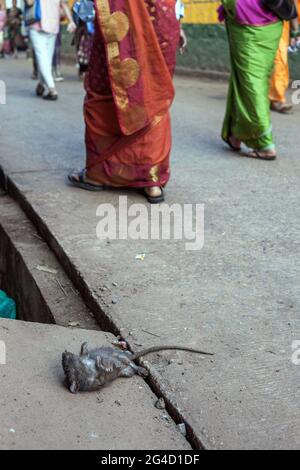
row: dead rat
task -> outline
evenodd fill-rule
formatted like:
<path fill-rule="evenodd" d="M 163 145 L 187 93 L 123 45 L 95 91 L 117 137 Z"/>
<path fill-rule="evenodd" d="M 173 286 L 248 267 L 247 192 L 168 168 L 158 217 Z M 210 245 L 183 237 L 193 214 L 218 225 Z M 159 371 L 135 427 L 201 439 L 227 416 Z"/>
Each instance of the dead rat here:
<path fill-rule="evenodd" d="M 81 347 L 81 351 L 79 356 L 69 352 L 65 351 L 62 356 L 62 365 L 66 378 L 66 383 L 71 393 L 76 393 L 80 391 L 94 391 L 98 390 L 103 386 L 119 377 L 131 377 L 136 374 L 146 378 L 148 371 L 144 368 L 137 365 L 134 361 L 145 355 L 166 350 L 173 350 L 184 351 L 206 355 L 213 355 L 213 354 L 189 348 L 174 346 L 156 346 L 139 352 L 134 354 L 129 351 L 125 351 L 110 347 L 102 347 L 90 350 L 89 351 L 87 343 L 83 343 Z"/>

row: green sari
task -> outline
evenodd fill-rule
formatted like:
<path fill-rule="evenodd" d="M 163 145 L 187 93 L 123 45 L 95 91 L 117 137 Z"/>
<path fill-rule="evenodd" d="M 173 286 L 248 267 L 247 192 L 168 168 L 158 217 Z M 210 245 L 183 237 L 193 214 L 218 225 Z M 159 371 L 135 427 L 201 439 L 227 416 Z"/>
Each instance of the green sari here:
<path fill-rule="evenodd" d="M 226 114 L 223 127 L 222 136 L 225 141 L 232 135 L 243 142 L 250 148 L 261 151 L 271 150 L 275 148 L 272 131 L 270 105 L 268 96 L 270 79 L 272 72 L 275 58 L 282 32 L 282 21 L 262 26 L 248 26 L 237 23 L 234 19 L 234 0 L 230 0 L 222 3 L 227 3 L 227 16 L 226 23 L 231 55 L 232 72 L 230 82 Z"/>

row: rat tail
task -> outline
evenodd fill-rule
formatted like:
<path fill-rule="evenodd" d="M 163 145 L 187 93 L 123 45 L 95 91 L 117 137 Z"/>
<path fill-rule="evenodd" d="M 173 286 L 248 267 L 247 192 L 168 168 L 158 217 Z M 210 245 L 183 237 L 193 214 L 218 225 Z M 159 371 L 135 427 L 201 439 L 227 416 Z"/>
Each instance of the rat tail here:
<path fill-rule="evenodd" d="M 172 346 L 155 346 L 141 351 L 134 354 L 131 358 L 133 361 L 139 359 L 140 357 L 148 355 L 148 354 L 163 351 L 172 350 L 183 351 L 205 355 L 213 356 L 215 354 L 207 352 L 194 349 L 186 347 L 174 346 L 170 345 Z"/>

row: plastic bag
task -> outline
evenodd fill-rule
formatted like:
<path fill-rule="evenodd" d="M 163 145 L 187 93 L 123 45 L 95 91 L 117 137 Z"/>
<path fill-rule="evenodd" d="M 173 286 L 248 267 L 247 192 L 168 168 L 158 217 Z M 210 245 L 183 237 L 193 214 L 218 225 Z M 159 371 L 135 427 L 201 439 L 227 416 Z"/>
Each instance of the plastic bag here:
<path fill-rule="evenodd" d="M 88 31 L 90 34 L 94 34 L 94 30 L 95 12 L 94 2 L 90 0 L 79 0 L 74 3 L 73 10 L 73 14 L 74 20 L 78 27 L 80 21 L 86 23 Z"/>
<path fill-rule="evenodd" d="M 0 290 L 0 318 L 12 319 L 16 319 L 17 318 L 16 309 L 16 305 L 14 301 L 10 298 L 7 295 L 4 291 Z"/>

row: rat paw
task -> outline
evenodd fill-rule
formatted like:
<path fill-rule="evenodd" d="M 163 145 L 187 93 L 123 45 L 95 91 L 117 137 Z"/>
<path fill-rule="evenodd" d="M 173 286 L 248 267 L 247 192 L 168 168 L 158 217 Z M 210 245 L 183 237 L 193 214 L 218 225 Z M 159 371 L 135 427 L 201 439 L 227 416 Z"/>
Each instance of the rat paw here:
<path fill-rule="evenodd" d="M 138 370 L 137 371 L 138 375 L 145 378 L 148 377 L 149 373 L 148 370 L 142 367 L 138 367 Z"/>

